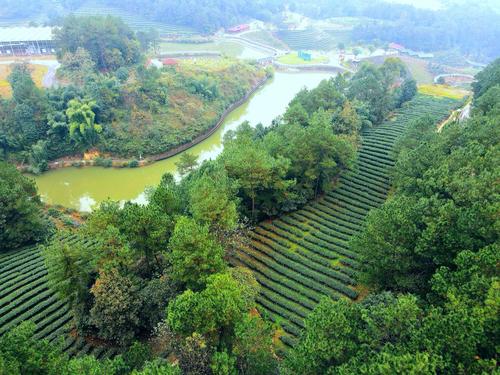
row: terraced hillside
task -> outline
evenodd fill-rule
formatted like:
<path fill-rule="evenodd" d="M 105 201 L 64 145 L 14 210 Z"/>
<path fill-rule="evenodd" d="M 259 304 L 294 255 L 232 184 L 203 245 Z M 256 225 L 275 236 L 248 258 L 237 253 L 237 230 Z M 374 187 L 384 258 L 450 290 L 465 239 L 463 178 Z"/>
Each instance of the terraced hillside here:
<path fill-rule="evenodd" d="M 246 266 L 253 270 L 262 288 L 258 301 L 261 308 L 273 320 L 281 324 L 287 335 L 282 338 L 286 344 L 292 345 L 303 326 L 303 320 L 325 294 L 335 299 L 341 298 L 356 299 L 358 295 L 356 277 L 357 255 L 350 250 L 348 242 L 352 236 L 361 230 L 366 216 L 370 210 L 379 206 L 385 201 L 390 186 L 389 173 L 395 161 L 392 155 L 392 149 L 396 140 L 403 132 L 408 122 L 425 114 L 431 115 L 437 122 L 446 116 L 458 101 L 419 95 L 408 106 L 398 111 L 394 119 L 386 122 L 364 134 L 356 170 L 347 171 L 341 176 L 338 186 L 330 193 L 300 210 L 272 221 L 262 223 L 253 231 L 251 244 L 238 252 L 233 260 L 234 264 Z"/>
<path fill-rule="evenodd" d="M 157 29 L 161 36 L 170 35 L 190 36 L 196 33 L 192 28 L 152 21 L 133 13 L 117 8 L 103 5 L 92 2 L 88 2 L 75 11 L 74 14 L 78 16 L 82 16 L 109 15 L 121 18 L 131 28 L 138 31 L 147 31 L 151 29 Z"/>
<path fill-rule="evenodd" d="M 0 336 L 23 321 L 30 320 L 37 324 L 36 338 L 44 338 L 50 341 L 58 340 L 62 337 L 66 339 L 64 347 L 67 352 L 72 355 L 88 354 L 93 353 L 99 357 L 106 357 L 114 354 L 116 349 L 108 348 L 93 348 L 81 338 L 75 339 L 70 333 L 71 312 L 66 302 L 60 299 L 49 289 L 46 276 L 47 272 L 41 252 L 41 246 L 34 246 L 18 251 L 0 254 Z M 64 239 L 70 244 L 75 243 L 76 238 L 71 236 Z M 91 246 L 90 242 L 85 245 Z"/>
<path fill-rule="evenodd" d="M 281 40 L 293 50 L 332 50 L 336 45 L 335 41 L 328 33 L 313 29 L 307 29 L 305 30 L 280 30 L 276 33 L 277 37 Z"/>

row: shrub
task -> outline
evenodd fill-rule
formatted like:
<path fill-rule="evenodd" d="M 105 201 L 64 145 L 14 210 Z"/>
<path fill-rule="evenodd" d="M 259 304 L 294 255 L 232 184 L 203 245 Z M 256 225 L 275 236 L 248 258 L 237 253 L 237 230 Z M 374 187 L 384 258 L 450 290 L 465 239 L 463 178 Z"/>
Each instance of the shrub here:
<path fill-rule="evenodd" d="M 139 161 L 135 159 L 132 160 L 128 162 L 128 167 L 131 168 L 135 168 L 139 167 Z"/>
<path fill-rule="evenodd" d="M 100 166 L 106 168 L 112 167 L 113 163 L 112 159 L 108 158 L 106 158 L 98 157 L 94 159 L 94 162 L 96 166 Z"/>

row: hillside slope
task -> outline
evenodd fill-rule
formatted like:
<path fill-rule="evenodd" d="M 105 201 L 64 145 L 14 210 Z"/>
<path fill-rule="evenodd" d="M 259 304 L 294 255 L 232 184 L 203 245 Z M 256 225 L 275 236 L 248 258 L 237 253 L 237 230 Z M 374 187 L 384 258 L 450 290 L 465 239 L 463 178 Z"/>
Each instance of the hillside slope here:
<path fill-rule="evenodd" d="M 352 235 L 360 231 L 369 210 L 383 203 L 389 189 L 389 171 L 394 162 L 390 154 L 394 143 L 409 121 L 424 114 L 432 115 L 437 121 L 444 117 L 457 102 L 452 100 L 418 95 L 405 109 L 400 110 L 393 121 L 388 121 L 364 134 L 357 169 L 346 173 L 342 176 L 336 189 L 321 199 L 296 212 L 270 222 L 264 222 L 251 233 L 251 245 L 237 253 L 233 263 L 247 266 L 252 269 L 263 288 L 258 300 L 261 307 L 274 321 L 279 322 L 288 334 L 282 340 L 291 345 L 303 326 L 303 319 L 315 306 L 323 295 L 339 298 L 356 299 L 358 295 L 355 270 L 357 266 L 356 255 L 349 250 L 348 242 Z M 61 300 L 49 289 L 46 277 L 47 273 L 40 245 L 0 255 L 0 335 L 24 320 L 32 320 L 37 324 L 36 337 L 54 341 L 65 337 L 65 350 L 72 355 L 93 353 L 99 358 L 111 356 L 117 351 L 112 348 L 94 348 L 82 338 L 78 338 L 71 334 L 71 312 L 65 301 Z M 71 244 L 78 240 L 76 236 L 69 236 L 64 240 Z M 89 239 L 84 245 L 91 247 L 93 242 Z"/>
<path fill-rule="evenodd" d="M 406 106 L 398 111 L 394 118 L 364 133 L 356 169 L 343 174 L 335 189 L 319 200 L 311 203 L 300 210 L 275 220 L 261 223 L 251 235 L 251 244 L 234 255 L 233 264 L 246 266 L 253 270 L 262 288 L 258 301 L 262 309 L 274 321 L 280 324 L 287 334 L 282 340 L 291 346 L 304 326 L 303 320 L 325 294 L 334 298 L 356 299 L 358 295 L 356 277 L 357 255 L 349 249 L 349 239 L 362 229 L 366 216 L 371 209 L 378 207 L 384 202 L 390 187 L 390 169 L 395 164 L 391 149 L 410 121 L 424 115 L 431 115 L 437 122 L 446 116 L 458 102 L 453 100 L 419 95 Z"/>

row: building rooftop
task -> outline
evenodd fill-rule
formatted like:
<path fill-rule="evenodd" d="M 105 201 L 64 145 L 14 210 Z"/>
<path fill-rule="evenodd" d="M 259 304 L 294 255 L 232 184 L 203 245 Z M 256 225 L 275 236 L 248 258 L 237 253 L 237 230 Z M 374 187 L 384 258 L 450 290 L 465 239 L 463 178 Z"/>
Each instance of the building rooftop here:
<path fill-rule="evenodd" d="M 53 40 L 52 27 L 0 27 L 0 42 L 15 42 L 49 40 Z"/>

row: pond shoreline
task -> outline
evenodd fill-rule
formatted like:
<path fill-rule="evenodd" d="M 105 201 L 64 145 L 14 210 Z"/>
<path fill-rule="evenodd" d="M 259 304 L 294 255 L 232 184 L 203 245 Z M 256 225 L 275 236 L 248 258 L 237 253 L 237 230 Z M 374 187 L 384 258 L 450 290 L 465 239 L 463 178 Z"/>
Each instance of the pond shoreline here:
<path fill-rule="evenodd" d="M 109 157 L 104 159 L 111 161 L 110 168 L 124 168 L 131 167 L 130 163 L 135 161 L 138 163 L 132 167 L 144 167 L 158 161 L 166 159 L 177 155 L 204 141 L 218 130 L 230 113 L 243 104 L 257 91 L 267 83 L 271 77 L 266 74 L 266 77 L 253 86 L 252 89 L 247 92 L 244 97 L 230 105 L 221 115 L 215 125 L 205 132 L 199 135 L 191 141 L 175 147 L 165 152 L 148 156 L 140 160 Z M 87 160 L 80 157 L 68 156 L 48 163 L 48 170 L 58 169 L 72 167 L 87 167 L 98 166 L 95 159 L 91 159 Z M 29 165 L 17 165 L 16 168 L 22 172 L 28 172 Z"/>

